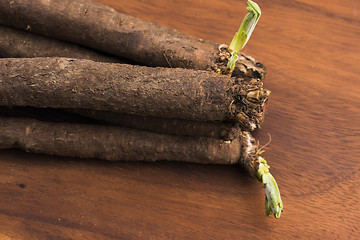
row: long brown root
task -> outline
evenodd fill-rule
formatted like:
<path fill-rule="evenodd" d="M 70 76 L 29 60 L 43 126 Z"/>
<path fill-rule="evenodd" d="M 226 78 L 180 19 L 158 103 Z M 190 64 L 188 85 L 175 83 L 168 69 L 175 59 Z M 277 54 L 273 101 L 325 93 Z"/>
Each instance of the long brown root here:
<path fill-rule="evenodd" d="M 77 114 L 81 116 L 111 124 L 129 128 L 144 130 L 154 132 L 186 136 L 203 137 L 207 137 L 228 140 L 232 140 L 236 138 L 241 130 L 237 124 L 232 122 L 208 121 L 194 121 L 190 120 L 165 118 L 146 116 L 142 116 L 127 114 L 104 111 L 99 111 L 88 109 L 66 109 L 66 111 Z"/>
<path fill-rule="evenodd" d="M 227 57 L 216 43 L 201 40 L 155 24 L 118 12 L 111 8 L 88 0 L 53 0 L 49 2 L 38 0 L 21 0 L 17 1 L 0 1 L 0 24 L 7 25 L 20 29 L 26 29 L 32 32 L 58 39 L 75 43 L 137 62 L 149 66 L 177 67 L 216 71 L 222 67 Z M 251 58 L 243 55 L 240 59 L 237 72 L 243 77 L 262 78 L 265 73 L 265 68 Z M 227 49 L 223 50 L 228 53 Z"/>
<path fill-rule="evenodd" d="M 234 164 L 238 162 L 241 155 L 241 137 L 231 142 L 212 138 L 207 138 L 199 137 L 195 138 L 189 137 L 155 133 L 133 129 L 110 126 L 87 124 L 52 122 L 46 122 L 28 118 L 8 118 L 0 117 L 0 148 L 19 148 L 26 151 L 52 155 L 83 158 L 95 158 L 114 161 L 153 161 L 164 160 L 203 163 L 226 164 Z"/>
<path fill-rule="evenodd" d="M 44 37 L 33 33 L 15 29 L 13 28 L 0 25 L 0 57 L 7 58 L 23 58 L 46 57 L 63 57 L 83 59 L 87 59 L 99 62 L 112 62 L 125 63 L 125 60 L 115 57 L 108 56 L 87 48 L 74 44 Z"/>
<path fill-rule="evenodd" d="M 262 88 L 262 82 L 256 79 L 248 80 L 229 77 L 206 71 L 196 71 L 187 69 L 153 68 L 123 64 L 100 63 L 87 60 L 81 60 L 58 58 L 34 58 L 30 59 L 0 59 L 0 105 L 7 106 L 23 106 L 59 108 L 81 108 L 125 113 L 146 116 L 183 119 L 201 121 L 237 121 L 244 130 L 252 130 L 262 124 L 265 104 L 270 92 Z"/>

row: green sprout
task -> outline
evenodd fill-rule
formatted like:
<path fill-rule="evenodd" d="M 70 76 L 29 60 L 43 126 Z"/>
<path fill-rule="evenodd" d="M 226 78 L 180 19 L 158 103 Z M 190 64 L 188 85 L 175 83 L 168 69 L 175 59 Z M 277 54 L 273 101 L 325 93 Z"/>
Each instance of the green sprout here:
<path fill-rule="evenodd" d="M 280 192 L 277 184 L 274 178 L 271 174 L 269 170 L 270 166 L 267 163 L 265 159 L 259 156 L 259 167 L 257 172 L 257 176 L 261 181 L 262 182 L 265 189 L 265 211 L 267 216 L 268 216 L 272 213 L 273 213 L 275 218 L 280 218 L 281 213 L 283 209 L 283 204 L 280 196 Z"/>
<path fill-rule="evenodd" d="M 248 13 L 243 20 L 242 24 L 240 26 L 238 31 L 235 35 L 230 44 L 229 49 L 232 55 L 228 62 L 227 67 L 231 74 L 235 67 L 235 62 L 236 62 L 238 58 L 238 54 L 243 47 L 245 46 L 249 39 L 261 15 L 261 11 L 259 6 L 254 2 L 250 0 L 247 1 L 248 5 L 247 9 Z"/>

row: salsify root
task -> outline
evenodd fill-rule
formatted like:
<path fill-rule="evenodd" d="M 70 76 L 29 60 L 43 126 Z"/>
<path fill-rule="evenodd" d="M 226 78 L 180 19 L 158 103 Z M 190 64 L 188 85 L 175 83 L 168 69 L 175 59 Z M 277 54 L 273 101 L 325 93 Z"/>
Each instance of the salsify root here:
<path fill-rule="evenodd" d="M 22 58 L 45 57 L 64 57 L 86 59 L 102 62 L 124 62 L 119 58 L 106 56 L 90 49 L 74 44 L 44 37 L 43 36 L 5 26 L 0 25 L 0 57 L 5 58 Z"/>
<path fill-rule="evenodd" d="M 231 164 L 237 163 L 241 152 L 241 138 L 231 141 L 225 141 L 213 138 L 204 138 L 200 137 L 196 138 L 166 134 L 162 134 L 127 128 L 94 124 L 83 124 L 60 122 L 49 122 L 28 118 L 14 118 L 0 117 L 0 148 L 19 148 L 26 151 L 51 155 L 84 158 L 95 158 L 113 161 L 150 161 L 167 160 L 202 163 Z"/>
<path fill-rule="evenodd" d="M 54 0 L 45 2 L 40 0 L 20 0 L 16 1 L 0 1 L 0 24 L 11 26 L 19 29 L 23 29 L 49 37 L 71 42 L 137 62 L 149 66 L 177 67 L 222 72 L 227 71 L 227 63 L 231 55 L 227 46 L 203 40 L 184 34 L 172 29 L 167 28 L 118 12 L 111 8 L 88 0 Z M 236 69 L 233 73 L 243 77 L 258 78 L 263 78 L 265 73 L 265 67 L 252 58 L 241 54 L 238 60 Z"/>
<path fill-rule="evenodd" d="M 268 98 L 270 91 L 263 89 L 261 79 L 242 79 L 221 75 L 208 71 L 198 71 L 187 69 L 155 68 L 132 65 L 94 62 L 89 60 L 80 60 L 61 58 L 34 58 L 20 59 L 12 58 L 10 59 L 0 59 L 0 105 L 7 106 L 29 106 L 43 108 L 80 108 L 109 111 L 139 115 L 200 121 L 233 121 L 238 123 L 243 130 L 253 130 L 263 122 L 265 104 Z"/>
<path fill-rule="evenodd" d="M 266 162 L 259 154 L 258 144 L 249 132 L 240 132 L 237 138 L 232 141 L 225 141 L 213 138 L 177 136 L 177 135 L 155 133 L 141 130 L 111 126 L 58 122 L 51 122 L 41 121 L 29 118 L 14 118 L 0 117 L 0 148 L 18 148 L 30 152 L 69 157 L 88 158 L 95 158 L 112 161 L 156 161 L 160 160 L 177 161 L 211 164 L 240 164 L 253 176 L 258 178 L 264 185 L 266 196 L 266 214 L 274 213 L 275 218 L 279 218 L 283 207 L 278 187 L 269 171 L 269 167 Z"/>
<path fill-rule="evenodd" d="M 64 109 L 65 111 L 77 114 L 83 117 L 100 121 L 104 123 L 125 127 L 161 133 L 180 135 L 184 136 L 205 137 L 227 140 L 234 140 L 238 135 L 241 130 L 238 124 L 232 122 L 210 121 L 197 121 L 180 119 L 143 116 L 128 114 L 105 111 L 101 111 L 89 109 Z"/>
<path fill-rule="evenodd" d="M 64 57 L 82 59 L 86 59 L 99 62 L 128 63 L 132 63 L 124 59 L 95 51 L 89 48 L 67 42 L 62 41 L 32 33 L 28 31 L 20 30 L 10 27 L 0 25 L 0 58 L 23 58 L 46 57 Z"/>

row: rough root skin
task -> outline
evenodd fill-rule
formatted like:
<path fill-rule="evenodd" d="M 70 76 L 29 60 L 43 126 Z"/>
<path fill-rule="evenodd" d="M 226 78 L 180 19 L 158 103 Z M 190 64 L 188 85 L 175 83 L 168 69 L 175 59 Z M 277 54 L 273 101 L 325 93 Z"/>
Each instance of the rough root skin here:
<path fill-rule="evenodd" d="M 266 72 L 266 68 L 262 63 L 258 62 L 253 58 L 240 52 L 238 60 L 236 63 L 235 68 L 231 75 L 231 76 L 235 77 L 248 78 L 254 78 L 263 80 L 265 76 Z M 227 66 L 229 60 L 231 56 L 231 52 L 229 50 L 228 46 L 224 44 L 220 44 L 218 48 L 218 52 L 216 54 L 215 58 L 215 62 L 212 68 L 217 73 L 226 75 L 230 74 L 229 70 Z"/>
<path fill-rule="evenodd" d="M 237 93 L 237 96 L 233 103 L 229 107 L 229 111 L 232 117 L 234 117 L 240 125 L 242 129 L 249 131 L 253 131 L 257 128 L 261 128 L 261 126 L 264 120 L 265 106 L 270 95 L 270 91 L 263 88 L 263 82 L 259 79 L 237 78 L 237 84 L 234 88 L 233 91 Z"/>
<path fill-rule="evenodd" d="M 242 133 L 241 131 L 242 146 L 242 150 L 241 152 L 242 154 L 239 161 L 240 163 L 252 176 L 257 177 L 257 171 L 259 167 L 259 161 L 258 163 L 259 158 L 258 151 L 259 149 L 258 144 L 254 138 L 253 138 L 249 132 L 243 131 Z M 261 181 L 261 179 L 258 180 Z"/>

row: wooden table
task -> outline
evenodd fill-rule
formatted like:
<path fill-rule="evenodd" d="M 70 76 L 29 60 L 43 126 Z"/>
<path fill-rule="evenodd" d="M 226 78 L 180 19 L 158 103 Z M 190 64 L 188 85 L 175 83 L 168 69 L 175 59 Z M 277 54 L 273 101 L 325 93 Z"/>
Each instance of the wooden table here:
<path fill-rule="evenodd" d="M 268 72 L 264 85 L 272 91 L 264 127 L 254 134 L 263 145 L 267 142 L 269 132 L 273 140 L 264 154 L 280 187 L 285 209 L 279 220 L 264 215 L 264 193 L 259 182 L 251 178 L 239 167 L 177 163 L 143 163 L 109 162 L 60 158 L 30 154 L 14 150 L 0 151 L 0 239 L 227 239 L 360 239 L 360 108 L 360 2 L 351 0 L 300 0 L 294 1 L 276 0 L 270 1 L 258 0 L 263 14 L 252 37 L 244 51 L 266 65 Z M 150 1 L 98 0 L 123 12 L 203 38 L 228 44 L 246 13 L 246 1 L 221 0 L 199 1 L 179 0 L 175 1 L 159 0 Z"/>

